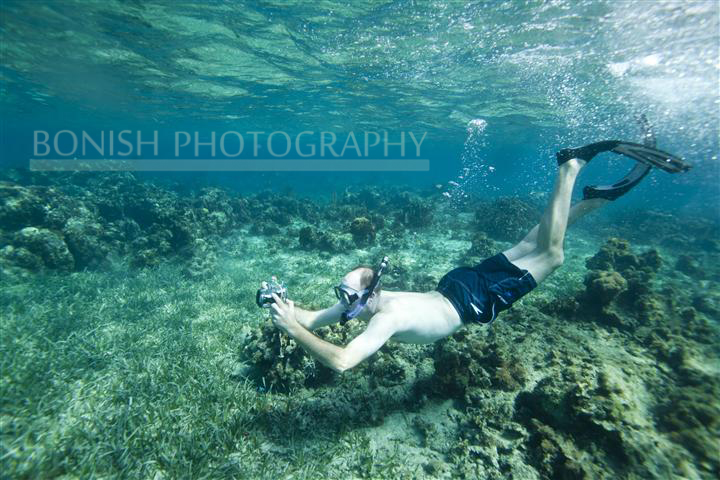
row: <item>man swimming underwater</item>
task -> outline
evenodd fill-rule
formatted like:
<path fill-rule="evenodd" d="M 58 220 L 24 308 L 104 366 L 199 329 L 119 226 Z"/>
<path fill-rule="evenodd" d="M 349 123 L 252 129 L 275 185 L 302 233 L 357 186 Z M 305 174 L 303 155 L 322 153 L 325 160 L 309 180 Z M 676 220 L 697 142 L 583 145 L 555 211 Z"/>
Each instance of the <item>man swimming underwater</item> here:
<path fill-rule="evenodd" d="M 339 373 L 352 368 L 373 354 L 390 339 L 407 343 L 431 343 L 450 335 L 468 323 L 491 323 L 501 311 L 508 309 L 517 300 L 532 290 L 563 264 L 563 244 L 567 227 L 588 213 L 621 196 L 639 183 L 653 166 L 673 173 L 688 170 L 689 166 L 677 157 L 654 148 L 654 138 L 647 133 L 644 145 L 615 141 L 599 142 L 575 149 L 564 149 L 557 154 L 559 167 L 552 196 L 540 222 L 514 247 L 485 260 L 475 267 L 463 267 L 452 270 L 441 279 L 435 291 L 425 293 L 384 291 L 379 288 L 379 281 L 388 260 L 384 258 L 377 270 L 361 266 L 346 274 L 335 290 L 338 301 L 333 307 L 314 312 L 301 309 L 273 294 L 272 317 L 274 324 L 289 335 L 313 357 Z M 639 162 L 631 172 L 614 185 L 585 187 L 582 201 L 571 207 L 571 195 L 578 174 L 595 155 L 608 150 L 629 157 Z M 311 333 L 315 329 L 354 317 L 370 320 L 365 331 L 343 348 L 325 341 Z"/>

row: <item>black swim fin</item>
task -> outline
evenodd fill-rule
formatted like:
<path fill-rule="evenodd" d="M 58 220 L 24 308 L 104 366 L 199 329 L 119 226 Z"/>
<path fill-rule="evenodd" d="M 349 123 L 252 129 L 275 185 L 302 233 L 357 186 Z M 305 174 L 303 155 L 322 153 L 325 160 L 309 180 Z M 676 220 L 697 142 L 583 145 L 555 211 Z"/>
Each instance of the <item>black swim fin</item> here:
<path fill-rule="evenodd" d="M 690 170 L 691 166 L 680 158 L 674 155 L 652 147 L 635 143 L 613 140 L 603 141 L 576 148 L 563 149 L 556 154 L 558 165 L 561 165 L 572 158 L 578 158 L 588 161 L 600 152 L 610 151 L 617 154 L 627 156 L 637 161 L 653 167 L 659 168 L 671 173 L 675 173 L 684 172 Z"/>
<path fill-rule="evenodd" d="M 628 142 L 618 142 L 618 145 L 611 149 L 613 153 L 624 155 L 634 159 L 639 162 L 664 170 L 670 173 L 676 173 L 690 171 L 691 165 L 687 163 L 679 157 L 664 151 L 655 148 L 640 144 Z"/>
<path fill-rule="evenodd" d="M 633 169 L 620 180 L 610 185 L 590 185 L 583 188 L 583 199 L 601 198 L 609 200 L 615 200 L 626 193 L 638 184 L 650 171 L 654 167 L 660 168 L 671 173 L 683 172 L 690 169 L 690 165 L 686 163 L 680 158 L 656 148 L 656 141 L 653 129 L 643 113 L 637 119 L 642 132 L 643 145 L 629 142 L 613 141 L 600 142 L 576 149 L 567 149 L 558 153 L 558 163 L 561 164 L 579 154 L 580 158 L 589 160 L 595 155 L 603 151 L 611 151 L 617 154 L 625 155 L 637 161 Z"/>
<path fill-rule="evenodd" d="M 651 171 L 652 167 L 643 163 L 637 162 L 634 167 L 625 177 L 611 185 L 597 186 L 599 185 L 588 185 L 583 188 L 583 199 L 602 198 L 613 201 L 626 193 L 635 186 Z"/>
<path fill-rule="evenodd" d="M 574 158 L 578 158 L 589 162 L 593 157 L 599 153 L 612 150 L 614 148 L 621 142 L 611 140 L 609 141 L 603 141 L 590 144 L 576 148 L 567 148 L 559 151 L 556 154 L 558 165 L 561 165 Z"/>

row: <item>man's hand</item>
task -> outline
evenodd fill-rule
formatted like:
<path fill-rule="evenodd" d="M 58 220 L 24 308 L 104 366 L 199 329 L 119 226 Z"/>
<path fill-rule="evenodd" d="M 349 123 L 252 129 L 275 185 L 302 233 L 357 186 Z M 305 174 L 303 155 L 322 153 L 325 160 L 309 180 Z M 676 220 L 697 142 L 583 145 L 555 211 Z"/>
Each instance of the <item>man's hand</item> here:
<path fill-rule="evenodd" d="M 294 302 L 290 300 L 286 302 L 281 299 L 277 294 L 272 293 L 272 296 L 275 302 L 271 306 L 271 314 L 273 323 L 276 327 L 289 334 L 291 330 L 298 326 L 295 309 Z"/>
<path fill-rule="evenodd" d="M 378 314 L 371 319 L 365 331 L 353 340 L 344 348 L 334 345 L 314 335 L 298 322 L 294 302 L 290 301 L 285 302 L 274 293 L 272 295 L 274 302 L 271 306 L 271 313 L 273 324 L 292 338 L 312 356 L 327 366 L 338 372 L 342 372 L 353 367 L 377 351 L 397 330 L 397 325 L 392 318 Z M 325 310 L 334 317 L 340 315 L 342 306 L 339 302 L 336 306 Z"/>

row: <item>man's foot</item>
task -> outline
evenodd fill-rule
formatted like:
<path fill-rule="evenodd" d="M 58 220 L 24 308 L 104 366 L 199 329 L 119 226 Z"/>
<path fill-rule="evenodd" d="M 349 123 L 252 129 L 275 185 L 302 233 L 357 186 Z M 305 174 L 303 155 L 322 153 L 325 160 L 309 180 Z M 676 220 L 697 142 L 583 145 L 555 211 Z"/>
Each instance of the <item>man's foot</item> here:
<path fill-rule="evenodd" d="M 573 171 L 577 174 L 588 162 L 583 159 L 579 158 L 571 158 L 565 162 L 559 167 L 559 171 L 565 170 L 569 171 Z"/>
<path fill-rule="evenodd" d="M 621 142 L 617 141 L 612 140 L 608 141 L 603 141 L 590 144 L 582 147 L 574 148 L 566 148 L 556 153 L 558 165 L 561 165 L 574 158 L 581 159 L 588 163 L 596 154 L 603 152 L 608 151 L 616 147 Z"/>

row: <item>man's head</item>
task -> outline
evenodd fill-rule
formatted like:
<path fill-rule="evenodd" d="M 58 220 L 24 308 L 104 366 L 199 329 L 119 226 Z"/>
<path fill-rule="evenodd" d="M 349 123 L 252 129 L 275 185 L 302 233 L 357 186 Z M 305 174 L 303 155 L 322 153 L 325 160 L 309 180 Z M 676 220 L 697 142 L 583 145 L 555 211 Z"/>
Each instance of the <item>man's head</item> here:
<path fill-rule="evenodd" d="M 384 256 L 376 272 L 371 267 L 361 266 L 356 267 L 343 277 L 341 284 L 335 287 L 335 293 L 337 297 L 345 307 L 345 312 L 343 315 L 342 323 L 358 315 L 363 311 L 374 314 L 378 307 L 378 301 L 380 292 L 379 281 L 382 274 L 388 263 L 388 257 Z"/>
<path fill-rule="evenodd" d="M 340 285 L 335 288 L 336 297 L 350 310 L 357 307 L 361 301 L 363 296 L 367 293 L 373 282 L 375 275 L 375 271 L 370 267 L 361 265 L 354 268 L 345 275 L 342 280 Z M 367 300 L 367 305 L 371 311 L 380 292 L 380 286 L 376 285 L 371 294 Z"/>
<path fill-rule="evenodd" d="M 358 265 L 345 275 L 342 280 L 342 283 L 356 290 L 362 290 L 369 287 L 374 277 L 374 271 L 371 267 L 363 265 Z"/>

